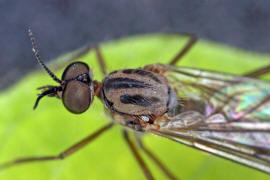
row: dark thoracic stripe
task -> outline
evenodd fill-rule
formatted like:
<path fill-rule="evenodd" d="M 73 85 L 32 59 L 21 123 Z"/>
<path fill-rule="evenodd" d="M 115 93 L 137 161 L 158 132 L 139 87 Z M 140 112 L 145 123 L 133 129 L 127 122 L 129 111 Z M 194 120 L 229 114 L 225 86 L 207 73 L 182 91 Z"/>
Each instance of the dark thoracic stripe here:
<path fill-rule="evenodd" d="M 128 78 L 111 78 L 113 79 L 108 79 L 106 83 L 105 84 L 105 89 L 108 90 L 114 89 L 131 88 L 147 88 L 151 87 L 151 85 L 134 79 Z"/>
<path fill-rule="evenodd" d="M 146 97 L 139 95 L 131 95 L 125 94 L 120 96 L 120 101 L 124 104 L 132 104 L 145 107 L 148 107 L 152 105 L 152 103 L 155 103 L 161 100 L 157 99 L 159 98 L 153 97 Z"/>
<path fill-rule="evenodd" d="M 132 74 L 134 70 L 135 69 L 126 69 L 122 71 L 124 74 Z"/>
<path fill-rule="evenodd" d="M 105 95 L 104 90 L 102 90 L 102 97 L 107 107 L 112 109 L 113 107 L 113 102 L 109 101 Z"/>
<path fill-rule="evenodd" d="M 122 71 L 123 73 L 128 74 L 134 74 L 132 73 L 137 74 L 142 76 L 146 76 L 150 77 L 150 78 L 158 83 L 162 83 L 161 82 L 153 73 L 143 70 L 139 69 L 126 69 Z"/>

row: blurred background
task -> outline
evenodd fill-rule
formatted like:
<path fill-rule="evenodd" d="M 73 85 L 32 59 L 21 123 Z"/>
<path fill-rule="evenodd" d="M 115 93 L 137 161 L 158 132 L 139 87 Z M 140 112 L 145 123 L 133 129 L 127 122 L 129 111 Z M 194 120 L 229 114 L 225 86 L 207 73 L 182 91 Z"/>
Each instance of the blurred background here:
<path fill-rule="evenodd" d="M 134 1 L 126 0 L 116 0 L 112 1 L 102 0 L 82 0 L 78 1 L 66 0 L 29 0 L 25 1 L 9 0 L 0 0 L 0 90 L 6 87 L 20 78 L 26 73 L 38 65 L 34 62 L 29 39 L 27 36 L 27 30 L 30 26 L 36 37 L 39 46 L 40 52 L 44 60 L 50 60 L 64 53 L 78 48 L 86 44 L 93 44 L 132 35 L 156 32 L 171 31 L 187 32 L 196 34 L 198 37 L 223 43 L 240 48 L 249 50 L 270 53 L 270 1 L 264 0 L 259 1 L 255 0 L 221 0 L 217 1 L 213 0 L 186 1 L 180 0 L 138 0 Z"/>

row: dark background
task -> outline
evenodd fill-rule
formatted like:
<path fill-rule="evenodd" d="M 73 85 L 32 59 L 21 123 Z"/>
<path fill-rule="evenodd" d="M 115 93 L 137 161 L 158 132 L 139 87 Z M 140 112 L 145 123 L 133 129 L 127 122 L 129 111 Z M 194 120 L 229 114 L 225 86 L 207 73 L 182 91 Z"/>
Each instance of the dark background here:
<path fill-rule="evenodd" d="M 96 43 L 130 35 L 171 30 L 194 33 L 201 38 L 212 40 L 224 43 L 249 50 L 270 53 L 270 1 L 264 0 L 194 0 L 196 1 L 173 0 L 79 0 L 0 0 L 0 89 L 6 88 L 10 84 L 20 78 L 26 73 L 37 66 L 34 62 L 29 39 L 27 35 L 27 30 L 30 26 L 38 41 L 39 49 L 44 60 L 50 60 L 64 53 L 78 48 L 89 43 Z"/>

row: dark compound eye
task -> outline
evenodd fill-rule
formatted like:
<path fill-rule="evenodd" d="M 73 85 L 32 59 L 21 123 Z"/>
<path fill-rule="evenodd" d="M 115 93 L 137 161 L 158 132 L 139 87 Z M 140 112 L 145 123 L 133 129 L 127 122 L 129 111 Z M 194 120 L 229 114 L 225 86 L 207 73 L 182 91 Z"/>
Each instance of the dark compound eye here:
<path fill-rule="evenodd" d="M 93 85 L 92 78 L 92 74 L 90 69 L 87 64 L 86 64 L 82 62 L 74 62 L 67 66 L 62 76 L 62 80 L 66 83 L 63 90 L 62 99 L 64 106 L 71 112 L 77 114 L 82 113 L 88 109 L 93 99 L 94 90 Z M 83 75 L 85 75 L 89 78 L 86 78 L 87 82 L 82 81 Z"/>
<path fill-rule="evenodd" d="M 74 80 L 72 80 L 67 83 L 63 91 L 62 100 L 65 107 L 71 112 L 77 114 L 82 113 L 88 109 L 93 99 L 93 95 L 89 86 L 86 84 L 82 82 Z"/>
<path fill-rule="evenodd" d="M 74 78 L 82 74 L 89 74 L 90 78 L 92 79 L 91 71 L 90 70 L 87 64 L 86 64 L 82 62 L 74 62 L 67 66 L 65 70 L 62 75 L 62 80 L 69 80 Z"/>

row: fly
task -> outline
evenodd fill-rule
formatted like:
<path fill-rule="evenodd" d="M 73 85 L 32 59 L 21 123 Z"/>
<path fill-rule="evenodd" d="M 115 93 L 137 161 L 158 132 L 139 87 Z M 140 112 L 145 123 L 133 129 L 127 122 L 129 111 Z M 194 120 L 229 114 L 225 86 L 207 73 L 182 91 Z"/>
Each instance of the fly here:
<path fill-rule="evenodd" d="M 101 100 L 112 121 L 94 133 L 55 156 L 28 157 L 14 160 L 1 165 L 1 169 L 20 164 L 37 161 L 45 161 L 63 159 L 82 148 L 117 123 L 123 127 L 123 137 L 142 169 L 147 179 L 155 179 L 140 155 L 135 145 L 130 138 L 128 129 L 142 133 L 152 133 L 186 145 L 224 158 L 261 171 L 270 175 L 270 83 L 260 80 L 256 78 L 270 71 L 270 66 L 263 68 L 242 76 L 237 76 L 228 74 L 176 66 L 175 65 L 197 41 L 197 37 L 191 36 L 187 44 L 168 65 L 160 64 L 152 64 L 138 69 L 122 69 L 107 74 L 104 60 L 98 47 L 94 47 L 100 67 L 105 77 L 102 82 L 94 81 L 92 70 L 84 62 L 73 62 L 66 67 L 60 79 L 44 64 L 39 55 L 32 32 L 29 29 L 29 36 L 32 43 L 34 55 L 38 62 L 59 86 L 43 86 L 34 106 L 34 110 L 38 105 L 40 100 L 45 96 L 54 97 L 61 99 L 66 109 L 72 113 L 79 114 L 85 112 L 91 105 L 95 96 Z M 140 136 L 136 137 L 137 142 L 143 150 L 169 179 L 178 179 L 152 153 L 144 146 Z"/>

